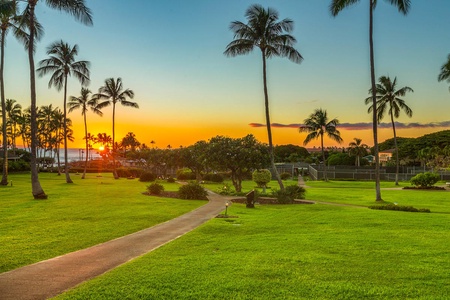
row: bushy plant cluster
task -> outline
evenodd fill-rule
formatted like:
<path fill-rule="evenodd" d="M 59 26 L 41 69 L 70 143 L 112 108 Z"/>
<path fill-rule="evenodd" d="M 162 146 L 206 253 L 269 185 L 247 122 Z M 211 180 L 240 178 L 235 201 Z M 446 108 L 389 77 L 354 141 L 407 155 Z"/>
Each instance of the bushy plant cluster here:
<path fill-rule="evenodd" d="M 296 185 L 288 185 L 290 186 L 286 186 L 284 191 L 279 190 L 275 190 L 271 193 L 275 196 L 280 204 L 284 204 L 293 203 L 294 199 L 304 199 L 305 192 L 306 192 L 304 188 Z"/>
<path fill-rule="evenodd" d="M 272 176 L 271 172 L 267 169 L 261 169 L 259 170 L 255 170 L 252 174 L 252 180 L 256 183 L 258 187 L 264 187 L 264 189 L 271 180 Z"/>
<path fill-rule="evenodd" d="M 183 168 L 178 170 L 177 169 L 176 175 L 178 180 L 194 180 L 196 179 L 196 175 L 189 169 L 187 168 Z"/>
<path fill-rule="evenodd" d="M 224 179 L 222 175 L 217 173 L 208 173 L 204 175 L 203 175 L 202 179 L 205 181 L 213 182 L 218 183 L 220 183 L 224 181 Z"/>
<path fill-rule="evenodd" d="M 280 174 L 281 179 L 284 180 L 288 180 L 292 178 L 292 174 L 287 172 L 284 172 Z"/>
<path fill-rule="evenodd" d="M 235 195 L 235 190 L 230 184 L 226 183 L 224 183 L 221 187 L 216 190 L 217 193 L 221 195 Z"/>
<path fill-rule="evenodd" d="M 411 184 L 421 188 L 425 188 L 430 187 L 437 183 L 440 179 L 439 174 L 435 173 L 427 172 L 423 173 L 420 173 L 415 176 L 410 180 Z"/>
<path fill-rule="evenodd" d="M 156 175 L 152 173 L 148 172 L 143 172 L 140 177 L 139 180 L 139 181 L 144 182 L 151 182 L 156 180 Z"/>
<path fill-rule="evenodd" d="M 11 172 L 29 171 L 30 169 L 30 163 L 23 160 L 17 160 L 19 161 L 14 161 L 8 162 L 8 171 Z M 2 171 L 3 163 L 2 163 L 0 167 L 1 172 Z"/>
<path fill-rule="evenodd" d="M 169 177 L 169 179 L 168 177 L 166 181 L 169 183 L 174 183 L 176 181 L 173 177 Z"/>
<path fill-rule="evenodd" d="M 116 169 L 118 176 L 122 178 L 129 178 L 131 177 L 140 178 L 140 177 L 144 172 L 144 170 L 137 168 L 128 168 L 122 167 Z"/>
<path fill-rule="evenodd" d="M 198 200 L 206 199 L 207 193 L 207 191 L 199 184 L 195 182 L 190 182 L 189 184 L 183 185 L 179 188 L 178 194 L 181 199 Z"/>
<path fill-rule="evenodd" d="M 147 191 L 152 195 L 160 195 L 164 190 L 164 186 L 158 183 L 155 182 L 147 186 Z"/>
<path fill-rule="evenodd" d="M 421 212 L 430 213 L 430 210 L 425 208 L 418 209 L 414 207 L 410 206 L 405 206 L 392 204 L 389 204 L 385 205 L 379 205 L 369 206 L 370 209 L 383 210 L 405 211 L 410 212 Z"/>

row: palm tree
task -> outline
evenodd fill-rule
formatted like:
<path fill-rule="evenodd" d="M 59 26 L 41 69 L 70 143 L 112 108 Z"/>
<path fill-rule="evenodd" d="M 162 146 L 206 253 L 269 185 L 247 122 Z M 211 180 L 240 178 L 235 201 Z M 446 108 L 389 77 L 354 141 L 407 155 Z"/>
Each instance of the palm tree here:
<path fill-rule="evenodd" d="M 271 8 L 265 9 L 260 5 L 256 4 L 248 8 L 245 15 L 248 21 L 246 25 L 239 21 L 235 21 L 230 24 L 230 29 L 234 34 L 234 40 L 228 44 L 224 53 L 226 56 L 233 57 L 248 54 L 254 50 L 254 48 L 259 48 L 261 52 L 263 68 L 263 83 L 265 102 L 265 111 L 267 131 L 268 132 L 269 150 L 272 168 L 275 174 L 281 190 L 285 190 L 279 174 L 276 169 L 273 151 L 273 147 L 269 109 L 269 99 L 267 85 L 266 68 L 266 59 L 277 56 L 286 57 L 295 63 L 299 63 L 304 59 L 301 55 L 293 46 L 296 42 L 295 38 L 289 34 L 293 29 L 293 21 L 289 19 L 285 19 L 278 21 L 279 17 L 277 11 Z"/>
<path fill-rule="evenodd" d="M 101 109 L 112 104 L 113 108 L 112 125 L 112 145 L 113 149 L 112 153 L 113 163 L 113 174 L 115 179 L 119 178 L 117 174 L 115 160 L 116 151 L 115 138 L 115 109 L 117 102 L 125 106 L 130 107 L 139 108 L 138 104 L 134 102 L 127 100 L 127 98 L 134 99 L 134 92 L 129 89 L 123 90 L 122 79 L 118 77 L 116 81 L 113 77 L 105 80 L 105 85 L 99 88 L 99 92 L 91 97 L 94 99 L 99 100 L 103 99 L 106 100 L 98 104 L 98 108 Z"/>
<path fill-rule="evenodd" d="M 380 170 L 379 153 L 378 142 L 377 121 L 377 117 L 376 110 L 377 112 L 376 99 L 376 87 L 375 64 L 374 56 L 373 33 L 373 12 L 377 4 L 377 0 L 369 0 L 369 44 L 370 68 L 371 82 L 373 110 L 373 130 L 374 144 L 375 166 L 375 179 L 376 201 L 382 201 L 380 183 Z M 336 16 L 344 9 L 360 1 L 361 0 L 332 0 L 330 7 L 331 15 Z M 397 7 L 398 11 L 405 15 L 408 13 L 411 0 L 388 0 L 389 3 Z"/>
<path fill-rule="evenodd" d="M 335 118 L 329 121 L 327 115 L 327 110 L 317 109 L 308 118 L 304 120 L 304 125 L 299 128 L 299 132 L 307 132 L 308 134 L 302 144 L 306 145 L 312 140 L 320 137 L 321 143 L 321 147 L 322 157 L 324 168 L 324 180 L 328 181 L 326 166 L 324 148 L 323 138 L 324 134 L 336 142 L 340 143 L 344 140 L 340 137 L 340 133 L 337 129 L 337 125 L 339 124 L 339 120 Z"/>
<path fill-rule="evenodd" d="M 87 85 L 89 82 L 89 67 L 90 63 L 87 61 L 75 61 L 75 58 L 78 53 L 78 45 L 71 46 L 61 40 L 50 45 L 47 50 L 47 54 L 51 57 L 40 61 L 37 71 L 40 77 L 41 77 L 51 72 L 52 75 L 49 82 L 49 88 L 54 85 L 59 92 L 64 87 L 64 105 L 63 109 L 64 115 L 64 152 L 66 183 L 73 183 L 69 174 L 67 142 L 67 127 L 66 123 L 67 113 L 67 83 L 69 75 L 74 75 L 81 83 L 83 85 Z"/>
<path fill-rule="evenodd" d="M 447 62 L 442 65 L 440 75 L 439 73 L 438 80 L 439 82 L 444 80 L 450 83 L 450 53 L 447 58 Z M 449 89 L 450 91 L 450 86 Z"/>
<path fill-rule="evenodd" d="M 38 171 L 36 167 L 37 163 L 36 156 L 37 134 L 36 103 L 35 68 L 34 59 L 35 42 L 36 34 L 39 31 L 39 27 L 36 18 L 35 10 L 37 3 L 45 3 L 50 7 L 58 10 L 67 12 L 83 23 L 88 25 L 92 25 L 92 18 L 90 10 L 85 5 L 85 0 L 67 0 L 63 1 L 57 0 L 44 0 L 39 2 L 36 0 L 27 0 L 27 5 L 24 14 L 27 19 L 27 24 L 29 27 L 29 39 L 25 42 L 25 46 L 28 52 L 28 56 L 30 69 L 31 120 L 31 159 L 30 163 L 31 169 L 32 193 L 35 199 L 46 199 L 47 197 L 40 184 L 38 177 Z"/>
<path fill-rule="evenodd" d="M 356 156 L 356 161 L 355 165 L 359 167 L 360 165 L 360 158 L 366 155 L 367 155 L 367 151 L 369 147 L 367 144 L 362 144 L 362 139 L 358 138 L 354 138 L 354 141 L 349 143 L 349 153 Z"/>
<path fill-rule="evenodd" d="M 390 77 L 383 76 L 379 78 L 379 82 L 376 86 L 377 102 L 376 100 L 377 110 L 377 120 L 379 124 L 384 117 L 386 110 L 389 113 L 392 125 L 394 137 L 394 142 L 396 157 L 396 171 L 395 184 L 398 185 L 399 161 L 399 155 L 394 117 L 398 118 L 402 109 L 408 117 L 412 117 L 413 112 L 403 99 L 399 98 L 404 96 L 408 92 L 414 92 L 410 87 L 406 86 L 396 90 L 397 81 L 396 76 L 392 82 Z M 368 104 L 371 102 L 371 98 L 367 98 L 364 103 Z M 368 110 L 369 113 L 373 111 L 373 105 L 371 105 Z"/>
<path fill-rule="evenodd" d="M 90 90 L 86 88 L 81 88 L 81 96 L 77 97 L 72 96 L 69 101 L 68 105 L 69 109 L 69 113 L 77 109 L 80 109 L 84 119 L 85 134 L 86 148 L 86 157 L 85 161 L 84 170 L 81 178 L 84 179 L 85 177 L 88 162 L 89 142 L 88 138 L 87 119 L 86 114 L 89 108 L 96 114 L 101 116 L 104 114 L 97 107 L 97 101 L 94 99 L 89 99 Z"/>
<path fill-rule="evenodd" d="M 12 99 L 6 99 L 6 107 L 7 125 L 9 126 L 9 130 L 11 135 L 11 144 L 13 152 L 14 157 L 15 156 L 16 144 L 17 129 L 17 125 L 19 121 L 19 119 L 22 114 L 22 107 L 16 100 Z"/>

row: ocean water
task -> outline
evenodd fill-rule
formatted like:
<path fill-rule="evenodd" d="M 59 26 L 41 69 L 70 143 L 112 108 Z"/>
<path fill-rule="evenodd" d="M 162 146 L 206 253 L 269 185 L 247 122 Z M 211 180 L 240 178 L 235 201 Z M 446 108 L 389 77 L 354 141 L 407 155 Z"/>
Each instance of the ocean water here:
<path fill-rule="evenodd" d="M 81 148 L 68 148 L 68 161 L 71 162 L 82 160 L 84 161 L 86 158 L 86 150 Z M 98 159 L 102 157 L 99 155 L 97 150 L 90 150 L 89 153 L 89 159 Z M 62 163 L 64 160 L 64 150 L 63 148 L 59 150 L 60 160 Z M 50 152 L 46 152 L 45 156 L 50 156 Z M 52 156 L 55 158 L 55 162 L 56 160 L 56 156 L 53 152 Z M 42 155 L 39 152 L 38 156 Z"/>

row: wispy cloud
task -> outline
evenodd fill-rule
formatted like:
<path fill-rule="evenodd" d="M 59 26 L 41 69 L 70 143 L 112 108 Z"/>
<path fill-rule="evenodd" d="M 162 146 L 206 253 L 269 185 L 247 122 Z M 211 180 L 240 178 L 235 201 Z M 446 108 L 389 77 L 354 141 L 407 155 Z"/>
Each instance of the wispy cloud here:
<path fill-rule="evenodd" d="M 440 122 L 420 123 L 407 123 L 395 122 L 396 128 L 398 129 L 433 128 L 446 127 L 450 127 L 450 121 L 444 121 Z M 359 123 L 342 123 L 338 125 L 338 129 L 353 130 L 366 130 L 372 128 L 372 123 L 368 122 L 361 122 Z M 292 124 L 288 124 L 272 123 L 272 128 L 298 128 L 304 125 L 302 124 L 298 124 L 294 123 Z M 257 128 L 266 126 L 265 124 L 257 123 L 250 123 L 248 126 Z M 382 123 L 377 126 L 380 128 L 390 128 L 392 127 L 391 123 Z"/>

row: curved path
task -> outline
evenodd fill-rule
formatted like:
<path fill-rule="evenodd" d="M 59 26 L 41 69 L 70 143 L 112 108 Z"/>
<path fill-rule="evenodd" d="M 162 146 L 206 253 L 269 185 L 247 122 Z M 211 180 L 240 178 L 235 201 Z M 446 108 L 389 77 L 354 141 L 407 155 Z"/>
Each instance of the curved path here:
<path fill-rule="evenodd" d="M 91 247 L 20 268 L 0 274 L 0 300 L 15 299 L 46 299 L 57 295 L 87 280 L 91 279 L 133 259 L 149 252 L 181 236 L 216 216 L 225 209 L 227 198 L 208 191 L 209 202 L 193 211 L 166 222 L 138 232 Z"/>

